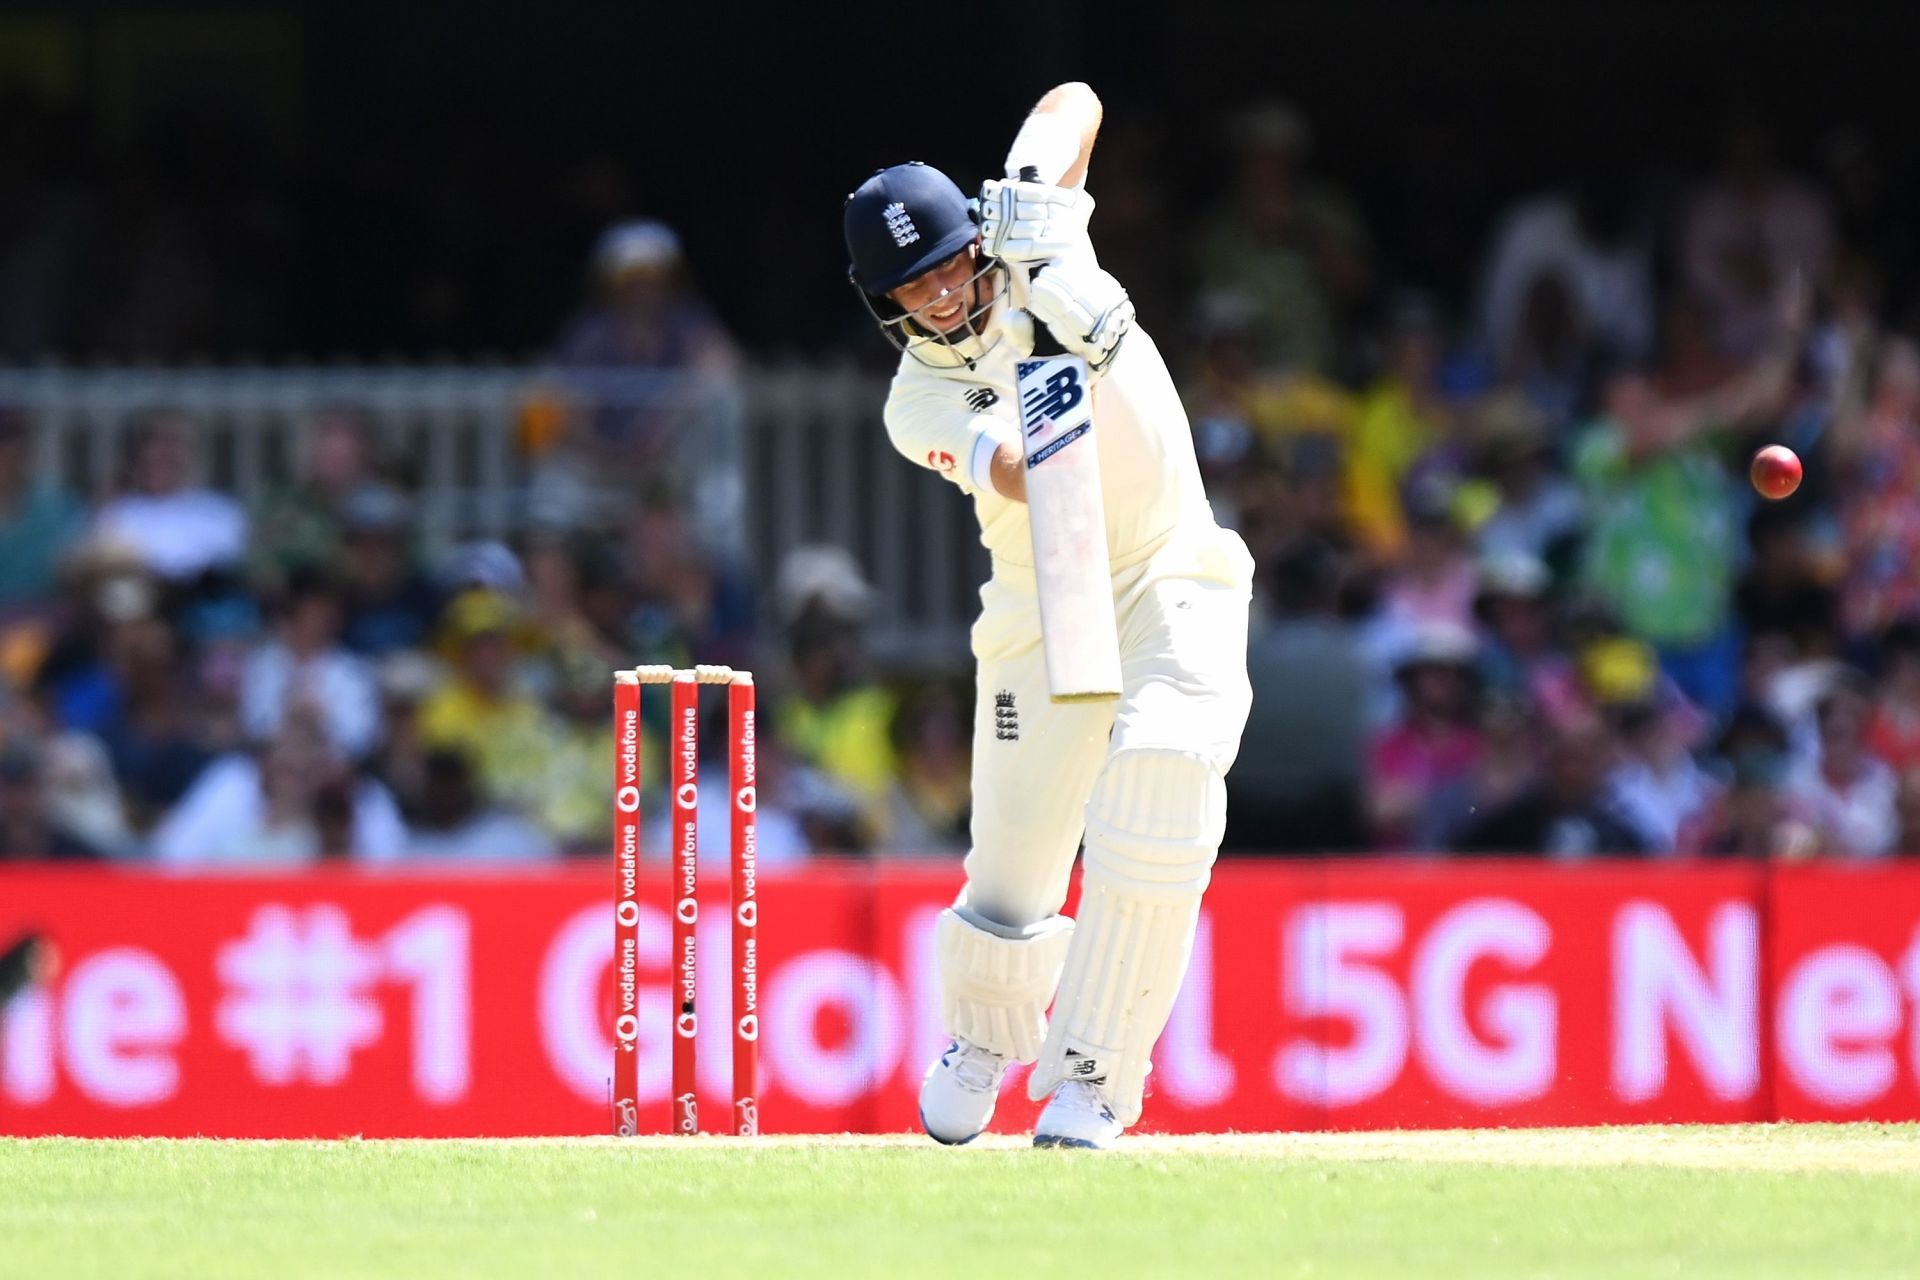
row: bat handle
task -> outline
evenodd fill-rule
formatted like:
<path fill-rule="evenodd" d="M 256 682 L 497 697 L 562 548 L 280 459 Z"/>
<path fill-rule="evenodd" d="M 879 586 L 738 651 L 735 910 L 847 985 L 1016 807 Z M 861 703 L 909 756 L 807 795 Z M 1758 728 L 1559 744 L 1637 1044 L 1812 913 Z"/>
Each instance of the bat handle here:
<path fill-rule="evenodd" d="M 1061 355 L 1067 354 L 1066 348 L 1058 341 L 1044 323 L 1036 321 L 1033 326 L 1034 338 L 1030 358 L 1039 359 L 1046 359 Z"/>
<path fill-rule="evenodd" d="M 1034 327 L 1034 341 L 1031 356 L 1037 358 L 1048 358 L 1066 353 L 1066 349 L 1054 336 L 1044 323 L 1035 323 Z M 1019 180 L 1026 182 L 1040 182 L 1039 171 L 1035 165 L 1021 166 L 1018 175 Z M 1029 273 L 1029 279 L 1044 269 L 1045 263 L 1034 265 Z"/>

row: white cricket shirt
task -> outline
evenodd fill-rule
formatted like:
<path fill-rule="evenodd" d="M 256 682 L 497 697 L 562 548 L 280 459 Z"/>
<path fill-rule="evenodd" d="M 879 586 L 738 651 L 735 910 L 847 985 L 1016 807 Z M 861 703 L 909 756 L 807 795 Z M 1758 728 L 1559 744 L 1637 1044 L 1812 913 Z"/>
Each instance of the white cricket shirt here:
<path fill-rule="evenodd" d="M 1031 569 L 1033 556 L 1025 504 L 1008 500 L 985 483 L 984 457 L 1002 442 L 1019 442 L 1015 363 L 1023 357 L 1013 342 L 997 335 L 1008 304 L 997 305 L 985 337 L 992 347 L 970 367 L 959 354 L 939 343 L 923 343 L 902 355 L 883 415 L 891 441 L 910 461 L 939 472 L 974 499 L 983 544 L 991 551 L 997 575 L 1001 564 Z M 1116 570 L 1144 559 L 1178 527 L 1214 523 L 1201 481 L 1188 418 L 1160 352 L 1136 319 L 1108 367 L 1093 380 L 1093 412 L 1111 563 Z M 1011 306 L 1025 305 L 1024 279 L 1014 269 Z"/>

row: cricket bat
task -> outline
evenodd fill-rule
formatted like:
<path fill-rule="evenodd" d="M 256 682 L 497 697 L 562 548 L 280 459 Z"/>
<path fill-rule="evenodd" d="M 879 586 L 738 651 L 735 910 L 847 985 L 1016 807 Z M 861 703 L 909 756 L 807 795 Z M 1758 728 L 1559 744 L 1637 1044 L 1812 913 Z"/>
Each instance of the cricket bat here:
<path fill-rule="evenodd" d="M 1086 360 L 1063 350 L 1043 325 L 1035 323 L 1032 356 L 1017 362 L 1018 395 L 1026 471 L 1026 492 L 1050 699 L 1058 703 L 1117 699 L 1122 691 L 1121 668 L 1093 409 L 1092 385 Z"/>

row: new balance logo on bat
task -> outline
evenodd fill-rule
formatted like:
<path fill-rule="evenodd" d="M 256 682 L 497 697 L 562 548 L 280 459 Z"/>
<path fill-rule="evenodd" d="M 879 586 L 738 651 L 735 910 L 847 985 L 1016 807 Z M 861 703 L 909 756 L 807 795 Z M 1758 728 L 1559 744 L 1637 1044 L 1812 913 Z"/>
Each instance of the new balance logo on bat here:
<path fill-rule="evenodd" d="M 1023 428 L 1028 435 L 1036 434 L 1047 421 L 1055 421 L 1078 406 L 1084 397 L 1085 391 L 1080 382 L 1077 368 L 1067 364 L 1055 371 L 1043 384 L 1022 390 Z M 1028 366 L 1022 364 L 1020 371 L 1023 379 Z"/>

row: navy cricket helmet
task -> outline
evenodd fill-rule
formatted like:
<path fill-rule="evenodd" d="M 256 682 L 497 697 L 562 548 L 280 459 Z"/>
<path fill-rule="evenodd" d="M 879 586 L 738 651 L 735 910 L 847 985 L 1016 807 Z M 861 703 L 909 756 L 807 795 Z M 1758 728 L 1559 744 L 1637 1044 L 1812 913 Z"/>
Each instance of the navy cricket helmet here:
<path fill-rule="evenodd" d="M 847 197 L 843 210 L 843 233 L 850 258 L 849 279 L 885 335 L 898 347 L 908 351 L 921 341 L 940 341 L 970 361 L 984 352 L 980 339 L 988 311 L 1003 290 L 990 284 L 975 291 L 958 337 L 921 322 L 894 303 L 887 294 L 960 253 L 978 238 L 976 206 L 948 176 L 931 166 L 915 161 L 879 170 Z M 991 274 L 1005 270 L 996 260 L 983 256 L 964 287 L 971 290 Z"/>

